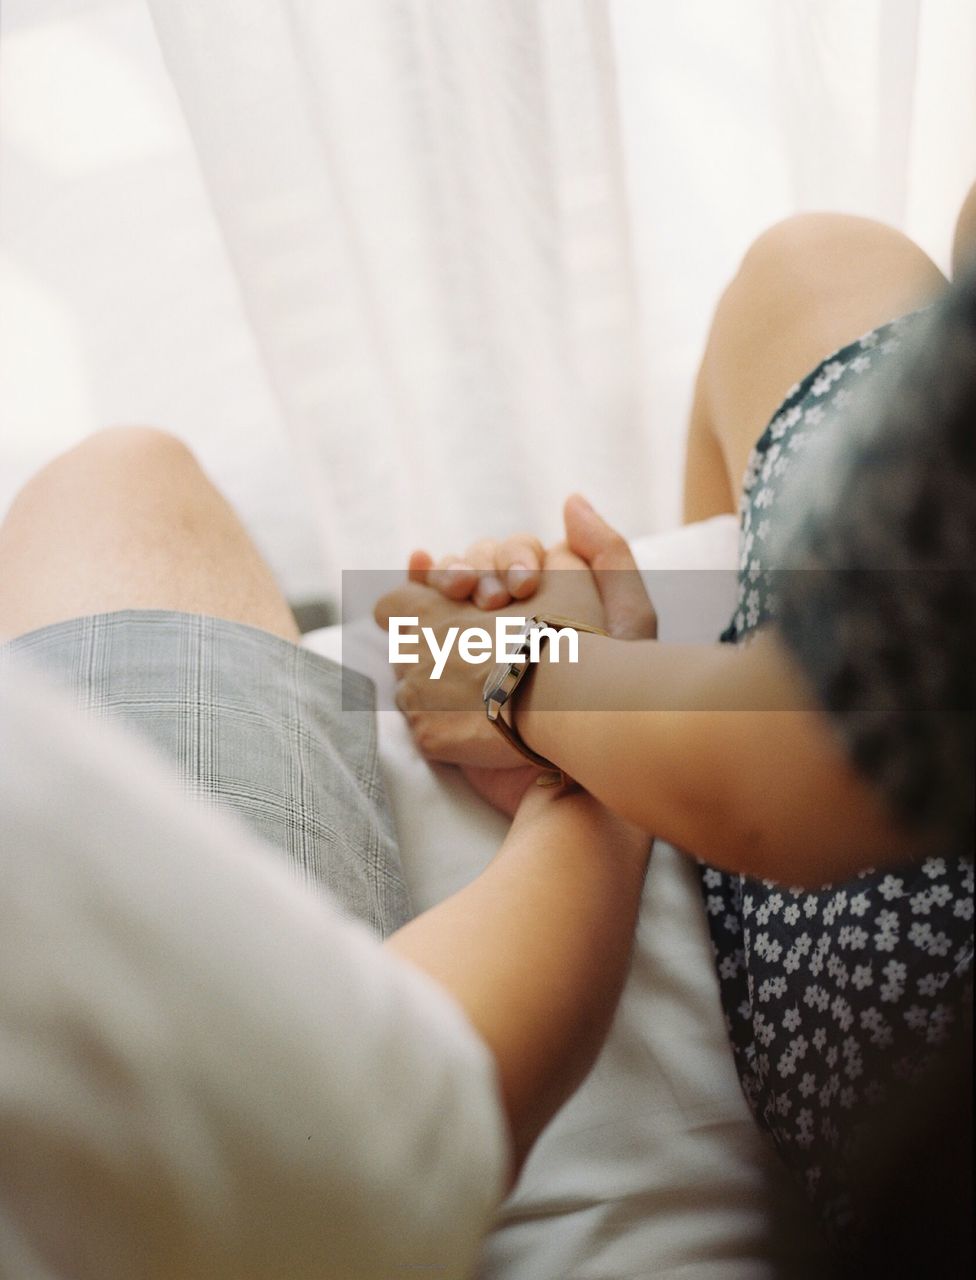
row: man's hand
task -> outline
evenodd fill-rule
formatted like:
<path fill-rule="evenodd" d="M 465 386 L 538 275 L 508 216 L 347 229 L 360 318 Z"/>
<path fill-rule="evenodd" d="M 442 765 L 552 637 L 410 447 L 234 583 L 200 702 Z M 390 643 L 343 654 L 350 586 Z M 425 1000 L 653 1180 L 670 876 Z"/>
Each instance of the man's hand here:
<path fill-rule="evenodd" d="M 419 749 L 430 760 L 483 768 L 510 769 L 524 764 L 523 759 L 486 720 L 481 691 L 489 666 L 467 663 L 453 650 L 439 679 L 432 681 L 433 659 L 425 645 L 418 646 L 418 663 L 397 665 L 397 704 L 407 718 Z M 596 581 L 584 561 L 562 546 L 552 549 L 545 557 L 540 585 L 532 604 L 532 613 L 557 615 L 599 627 L 605 627 L 605 616 Z M 419 580 L 417 572 L 411 572 L 411 580 L 381 598 L 373 612 L 378 624 L 388 629 L 390 617 L 417 616 L 421 627 L 430 627 L 441 645 L 449 627 L 484 627 L 484 613 L 473 604 L 454 601 Z M 503 614 L 525 617 L 526 606 L 510 603 Z"/>
<path fill-rule="evenodd" d="M 496 809 L 509 818 L 513 818 L 530 790 L 550 790 L 550 788 L 536 788 L 535 784 L 541 771 L 529 763 L 513 768 L 499 768 L 463 767 L 462 773 L 474 791 Z"/>
<path fill-rule="evenodd" d="M 436 564 L 426 551 L 416 551 L 410 556 L 410 580 L 432 586 L 447 598 L 460 602 L 470 600 L 481 610 L 502 610 L 514 599 L 522 601 L 534 596 L 540 586 L 545 555 L 538 540 L 524 533 L 501 540 L 483 539 L 469 547 L 463 557 L 447 556 Z M 584 497 L 577 494 L 568 499 L 564 508 L 567 547 L 592 570 L 605 611 L 607 630 L 616 638 L 629 639 L 655 638 L 658 623 L 626 540 L 597 514 Z M 541 612 L 537 602 L 533 602 L 533 613 Z"/>
<path fill-rule="evenodd" d="M 462 556 L 444 556 L 437 562 L 425 551 L 415 551 L 410 558 L 410 573 L 413 580 L 421 581 L 435 588 L 448 598 L 458 601 L 471 600 L 482 610 L 502 609 L 512 600 L 524 600 L 534 595 L 540 584 L 545 552 L 539 540 L 527 533 L 500 540 L 486 538 L 473 543 Z"/>

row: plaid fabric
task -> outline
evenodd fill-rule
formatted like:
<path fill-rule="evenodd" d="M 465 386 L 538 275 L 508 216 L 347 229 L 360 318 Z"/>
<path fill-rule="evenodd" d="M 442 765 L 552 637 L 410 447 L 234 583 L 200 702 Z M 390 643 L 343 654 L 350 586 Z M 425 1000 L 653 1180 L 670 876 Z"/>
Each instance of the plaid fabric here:
<path fill-rule="evenodd" d="M 123 722 L 173 760 L 186 790 L 202 801 L 232 811 L 267 842 L 281 850 L 304 882 L 327 888 L 345 909 L 386 937 L 412 914 L 377 761 L 373 682 L 288 641 L 252 627 L 209 617 L 166 611 L 132 610 L 70 619 L 15 638 L 0 649 L 27 660 L 69 691 L 80 708 Z"/>

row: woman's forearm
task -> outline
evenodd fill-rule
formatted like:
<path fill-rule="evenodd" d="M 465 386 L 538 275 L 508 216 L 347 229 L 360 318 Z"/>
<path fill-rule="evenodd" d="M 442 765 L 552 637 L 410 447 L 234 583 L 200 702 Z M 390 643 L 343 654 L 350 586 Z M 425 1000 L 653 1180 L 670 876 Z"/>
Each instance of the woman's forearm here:
<path fill-rule="evenodd" d="M 530 794 L 498 856 L 472 884 L 399 930 L 386 945 L 428 973 L 453 995 L 494 1054 L 512 1134 L 516 1171 L 543 1127 L 589 1071 L 608 1030 L 627 971 L 650 842 L 582 792 L 556 797 Z"/>
<path fill-rule="evenodd" d="M 517 703 L 516 724 L 522 738 L 618 813 L 647 830 L 716 865 L 798 884 L 820 883 L 877 861 L 904 857 L 912 842 L 895 826 L 872 790 L 854 773 L 825 716 L 815 708 L 801 675 L 775 637 L 766 633 L 749 646 L 673 645 L 649 641 L 626 642 L 581 634 L 578 664 L 540 662 Z"/>
<path fill-rule="evenodd" d="M 625 642 L 581 634 L 578 664 L 539 662 L 516 704 L 516 727 L 522 739 L 613 809 L 652 833 L 693 851 L 729 824 L 723 810 L 726 788 L 722 777 L 707 778 L 706 755 L 712 754 L 708 741 L 699 732 L 698 713 L 709 668 L 724 665 L 725 656 L 718 645 L 670 646 L 651 641 Z"/>

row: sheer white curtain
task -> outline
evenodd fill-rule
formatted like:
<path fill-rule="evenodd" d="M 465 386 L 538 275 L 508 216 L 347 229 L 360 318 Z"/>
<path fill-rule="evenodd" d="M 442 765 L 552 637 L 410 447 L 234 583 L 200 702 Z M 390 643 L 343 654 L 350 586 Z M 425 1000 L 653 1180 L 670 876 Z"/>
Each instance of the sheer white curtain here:
<path fill-rule="evenodd" d="M 684 416 L 693 366 L 714 297 L 747 242 L 765 223 L 802 208 L 831 207 L 878 216 L 916 232 L 943 258 L 954 205 L 976 167 L 976 9 L 954 0 L 755 0 L 654 5 L 635 0 L 368 0 L 364 3 L 149 0 L 283 412 L 309 470 L 334 563 L 397 563 L 409 542 L 459 549 L 473 531 L 529 526 L 554 535 L 560 498 L 580 486 L 630 531 L 677 521 Z"/>
<path fill-rule="evenodd" d="M 607 9 L 583 0 L 451 0 L 359 0 L 353 3 L 161 0 L 151 8 L 278 399 L 308 472 L 333 562 L 345 567 L 401 564 L 407 543 L 461 548 L 475 531 L 545 525 L 554 534 L 560 498 L 582 484 L 606 501 L 626 474 L 636 481 L 627 515 L 636 520 L 649 467 L 636 424 L 635 307 Z"/>
<path fill-rule="evenodd" d="M 947 271 L 953 222 L 967 188 L 976 175 L 976 6 L 967 0 L 685 0 L 679 5 L 612 0 L 619 96 L 641 315 L 640 358 L 645 417 L 640 427 L 655 457 L 648 492 L 648 528 L 677 522 L 686 417 L 694 372 L 715 300 L 751 240 L 769 224 L 798 211 L 833 209 L 881 219 L 905 230 Z"/>
<path fill-rule="evenodd" d="M 900 224 L 945 266 L 954 212 L 976 171 L 976 11 L 970 0 L 511 0 L 5 0 L 0 15 L 0 506 L 46 453 L 109 421 L 154 421 L 186 436 L 230 495 L 293 594 L 335 582 L 339 567 L 398 565 L 413 542 L 456 551 L 475 533 L 530 527 L 554 537 L 562 496 L 581 487 L 631 534 L 678 521 L 684 418 L 697 356 L 714 300 L 749 240 L 770 222 L 802 208 L 836 207 Z M 310 521 L 287 457 L 294 450 L 314 508 Z"/>

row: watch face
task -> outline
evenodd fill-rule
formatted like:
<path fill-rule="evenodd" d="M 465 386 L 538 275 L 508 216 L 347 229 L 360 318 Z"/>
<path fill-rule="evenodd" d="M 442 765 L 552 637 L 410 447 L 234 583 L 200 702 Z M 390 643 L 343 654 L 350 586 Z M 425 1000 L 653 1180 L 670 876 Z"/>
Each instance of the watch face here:
<path fill-rule="evenodd" d="M 482 696 L 489 709 L 489 715 L 493 716 L 507 700 L 523 675 L 527 665 L 524 658 L 530 632 L 536 624 L 534 619 L 528 618 L 519 632 L 515 633 L 508 638 L 507 645 L 508 652 L 522 655 L 522 660 L 513 659 L 496 664 L 489 672 L 483 685 Z"/>
<path fill-rule="evenodd" d="M 499 689 L 507 668 L 506 664 L 496 664 L 489 672 L 484 682 L 482 693 L 483 700 L 488 701 Z"/>
<path fill-rule="evenodd" d="M 489 672 L 484 683 L 482 692 L 483 700 L 487 701 L 492 698 L 500 697 L 502 702 L 507 698 L 510 687 L 511 663 L 498 663 Z"/>

